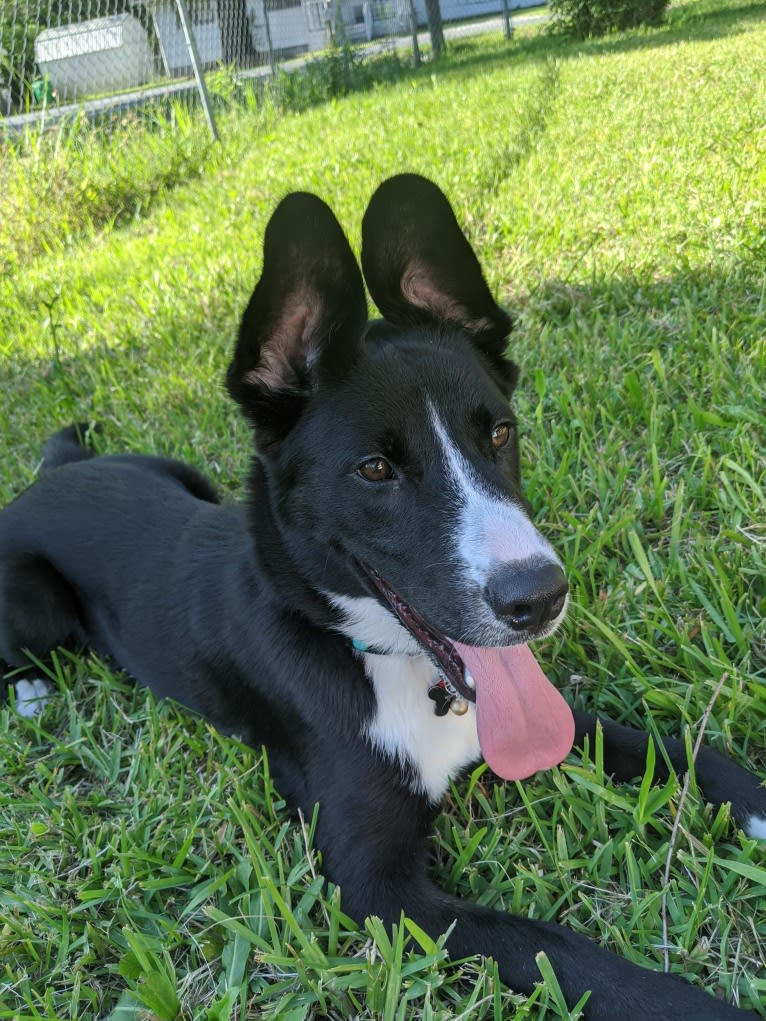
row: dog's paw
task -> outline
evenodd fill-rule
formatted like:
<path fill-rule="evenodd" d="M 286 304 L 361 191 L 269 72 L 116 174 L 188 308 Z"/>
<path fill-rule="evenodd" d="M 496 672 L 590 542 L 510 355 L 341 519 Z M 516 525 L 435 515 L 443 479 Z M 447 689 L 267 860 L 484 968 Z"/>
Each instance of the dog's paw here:
<path fill-rule="evenodd" d="M 762 841 L 766 841 L 766 786 L 755 774 L 746 773 L 743 779 L 747 778 L 750 790 L 746 792 L 743 784 L 732 798 L 732 810 L 747 836 Z"/>
<path fill-rule="evenodd" d="M 766 786 L 759 776 L 708 747 L 703 746 L 699 750 L 696 766 L 696 779 L 703 795 L 715 808 L 728 802 L 731 807 L 731 815 L 741 829 L 752 839 L 766 840 Z"/>
<path fill-rule="evenodd" d="M 766 842 L 766 811 L 762 814 L 751 814 L 745 824 L 745 831 L 749 837 L 761 840 Z"/>
<path fill-rule="evenodd" d="M 40 679 L 26 680 L 15 680 L 15 707 L 18 714 L 26 718 L 30 718 L 40 714 L 48 703 L 48 696 L 51 691 L 50 685 L 45 681 Z"/>
<path fill-rule="evenodd" d="M 743 790 L 737 791 L 741 799 L 732 798 L 732 812 L 739 821 L 742 828 L 749 837 L 766 842 L 766 787 L 754 774 L 746 774 L 750 781 L 751 789 L 745 799 Z"/>

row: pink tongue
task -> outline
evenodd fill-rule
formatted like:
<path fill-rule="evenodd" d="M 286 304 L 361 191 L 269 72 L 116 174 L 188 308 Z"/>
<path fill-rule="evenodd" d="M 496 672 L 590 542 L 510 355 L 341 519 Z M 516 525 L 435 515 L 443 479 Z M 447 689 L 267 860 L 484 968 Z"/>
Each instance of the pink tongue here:
<path fill-rule="evenodd" d="M 501 648 L 477 648 L 454 642 L 455 647 L 476 684 L 476 708 L 478 736 L 483 756 L 492 770 L 503 779 L 523 779 L 542 769 L 547 769 L 561 762 L 570 751 L 574 740 L 574 722 L 571 710 L 557 689 L 550 683 L 526 645 Z"/>

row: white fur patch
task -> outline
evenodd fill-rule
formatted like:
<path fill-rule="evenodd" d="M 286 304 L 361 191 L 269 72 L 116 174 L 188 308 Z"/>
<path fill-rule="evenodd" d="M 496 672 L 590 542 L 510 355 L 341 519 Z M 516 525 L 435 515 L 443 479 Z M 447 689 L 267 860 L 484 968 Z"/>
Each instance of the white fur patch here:
<path fill-rule="evenodd" d="M 344 620 L 338 629 L 350 638 L 382 652 L 400 655 L 422 655 L 422 649 L 407 629 L 400 623 L 395 614 L 372 597 L 352 597 L 326 592 L 327 597 L 335 607 L 342 611 Z"/>
<path fill-rule="evenodd" d="M 500 567 L 518 564 L 520 568 L 532 561 L 546 561 L 561 566 L 561 562 L 550 544 L 535 527 L 522 508 L 494 493 L 466 459 L 449 435 L 434 406 L 429 402 L 431 422 L 442 450 L 450 485 L 460 500 L 454 537 L 457 556 L 462 563 L 466 579 L 481 592 L 485 587 L 492 572 Z M 563 619 L 567 610 L 568 598 L 557 618 L 545 628 L 546 633 L 551 633 Z M 492 614 L 488 606 L 485 613 Z"/>
<path fill-rule="evenodd" d="M 559 560 L 550 544 L 534 526 L 523 509 L 509 501 L 493 494 L 452 440 L 433 406 L 429 401 L 432 425 L 442 449 L 445 463 L 450 475 L 450 485 L 460 498 L 459 528 L 456 534 L 458 550 L 471 578 L 481 587 L 485 585 L 490 572 L 499 565 L 536 559 L 544 559 L 560 565 Z"/>
<path fill-rule="evenodd" d="M 31 718 L 42 713 L 49 700 L 48 696 L 52 690 L 50 685 L 42 679 L 22 680 L 15 681 L 15 707 L 18 714 L 26 718 Z"/>
<path fill-rule="evenodd" d="M 749 837 L 766 841 L 766 818 L 755 815 L 751 815 L 745 827 L 745 831 Z"/>
<path fill-rule="evenodd" d="M 362 653 L 365 671 L 373 686 L 376 698 L 376 713 L 366 728 L 365 736 L 378 752 L 412 770 L 414 791 L 425 794 L 433 804 L 444 796 L 450 778 L 456 777 L 466 766 L 480 759 L 481 755 L 477 734 L 475 706 L 470 705 L 463 717 L 450 713 L 438 718 L 427 690 L 439 680 L 438 670 L 394 614 L 371 597 L 357 598 L 327 593 L 328 598 L 344 615 L 339 629 L 350 638 L 375 649 L 375 653 Z"/>
<path fill-rule="evenodd" d="M 441 718 L 434 713 L 434 703 L 428 696 L 428 689 L 438 681 L 438 671 L 426 656 L 381 655 L 365 653 L 363 657 L 366 672 L 374 687 L 377 705 L 375 716 L 366 728 L 366 735 L 375 749 L 405 766 L 411 766 L 414 776 L 413 788 L 419 793 L 425 793 L 432 803 L 438 803 L 445 793 L 450 779 L 456 777 L 463 769 L 482 758 L 477 733 L 475 705 L 470 705 L 462 717 L 449 712 Z"/>

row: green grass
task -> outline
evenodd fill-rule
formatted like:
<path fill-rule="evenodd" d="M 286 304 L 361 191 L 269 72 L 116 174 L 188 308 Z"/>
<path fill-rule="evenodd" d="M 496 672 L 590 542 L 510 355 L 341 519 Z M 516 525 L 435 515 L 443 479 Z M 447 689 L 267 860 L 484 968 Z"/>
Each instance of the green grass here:
<path fill-rule="evenodd" d="M 205 468 L 227 492 L 239 493 L 248 458 L 248 433 L 223 395 L 221 383 L 239 315 L 258 274 L 263 226 L 285 190 L 308 187 L 329 200 L 357 245 L 364 203 L 384 175 L 407 169 L 427 173 L 448 192 L 500 298 L 520 313 L 512 350 L 524 370 L 516 404 L 523 427 L 527 488 L 540 520 L 567 563 L 575 605 L 563 632 L 537 649 L 540 660 L 572 701 L 658 732 L 695 734 L 715 687 L 725 678 L 707 727 L 707 741 L 763 775 L 766 770 L 766 528 L 766 284 L 766 4 L 732 2 L 679 4 L 666 28 L 577 44 L 521 32 L 510 48 L 492 38 L 455 45 L 447 62 L 297 114 L 233 104 L 223 118 L 223 146 L 211 151 L 194 121 L 173 142 L 193 156 L 165 179 L 171 148 L 158 149 L 153 200 L 127 207 L 108 173 L 107 153 L 122 148 L 114 176 L 130 182 L 130 167 L 149 167 L 151 154 L 128 133 L 81 161 L 60 147 L 73 178 L 93 164 L 93 189 L 72 214 L 65 188 L 66 232 L 54 200 L 44 244 L 24 238 L 24 207 L 18 204 L 0 285 L 0 499 L 10 499 L 33 479 L 42 440 L 62 423 L 91 416 L 106 423 L 105 448 L 170 452 Z M 550 973 L 526 1004 L 479 961 L 448 966 L 442 948 L 407 922 L 392 936 L 371 920 L 360 932 L 343 916 L 338 892 L 324 888 L 310 820 L 291 825 L 262 758 L 131 685 L 93 659 L 60 657 L 53 672 L 60 692 L 37 722 L 0 711 L 0 1019 L 134 1018 L 141 1003 L 156 1018 L 566 1018 Z M 453 789 L 432 841 L 436 872 L 446 887 L 481 903 L 561 922 L 640 963 L 662 967 L 662 876 L 670 859 L 666 911 L 671 970 L 754 1009 L 766 1001 L 766 872 L 762 850 L 692 793 L 680 806 L 678 786 L 610 785 L 594 748 L 592 763 L 577 760 L 522 785 L 490 785 L 480 770 Z M 9 210 L 20 156 L 2 154 L 0 208 Z M 45 221 L 43 203 L 29 208 L 30 223 Z"/>
<path fill-rule="evenodd" d="M 4 134 L 0 122 L 0 272 L 23 270 L 30 258 L 64 248 L 141 219 L 173 188 L 204 173 L 213 174 L 222 160 L 235 160 L 252 142 L 253 133 L 268 134 L 287 110 L 301 111 L 354 90 L 370 89 L 382 82 L 398 79 L 408 71 L 408 58 L 396 51 L 367 55 L 357 46 L 313 55 L 297 73 L 280 72 L 275 79 L 240 79 L 228 68 L 207 75 L 207 85 L 216 122 L 220 121 L 226 137 L 225 150 L 213 144 L 194 92 L 169 100 L 164 97 L 128 111 L 106 111 L 94 122 L 82 114 L 64 119 L 55 132 L 29 128 L 22 134 Z"/>

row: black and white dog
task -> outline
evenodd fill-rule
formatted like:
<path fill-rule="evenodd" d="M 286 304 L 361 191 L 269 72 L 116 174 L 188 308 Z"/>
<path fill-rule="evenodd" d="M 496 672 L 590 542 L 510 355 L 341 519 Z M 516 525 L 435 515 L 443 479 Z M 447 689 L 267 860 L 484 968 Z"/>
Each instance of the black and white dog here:
<path fill-rule="evenodd" d="M 403 910 L 435 937 L 455 923 L 448 945 L 455 956 L 491 954 L 509 986 L 526 993 L 540 977 L 534 955 L 545 951 L 571 1004 L 592 989 L 586 1017 L 714 1021 L 747 1015 L 676 979 L 640 969 L 561 927 L 478 907 L 441 891 L 428 876 L 426 835 L 449 781 L 483 757 L 501 778 L 522 778 L 558 763 L 596 729 L 596 718 L 573 712 L 541 671 L 526 643 L 552 632 L 566 612 L 567 584 L 561 563 L 531 521 L 521 489 L 516 425 L 508 404 L 518 371 L 504 356 L 512 322 L 495 302 L 446 198 L 434 184 L 411 174 L 387 180 L 374 195 L 363 220 L 363 278 L 384 319 L 369 322 L 362 274 L 333 212 L 316 196 L 294 192 L 279 205 L 266 230 L 262 273 L 244 315 L 226 385 L 253 427 L 257 446 L 246 505 L 222 506 L 207 479 L 174 460 L 128 455 L 93 457 L 74 426 L 48 441 L 42 477 L 0 514 L 0 658 L 15 666 L 62 646 L 94 648 L 162 696 L 170 696 L 253 745 L 266 744 L 277 788 L 296 810 L 320 806 L 317 836 L 326 875 L 341 886 L 344 910 L 358 921 L 373 913 L 393 924 Z M 730 802 L 738 822 L 756 836 L 766 836 L 766 792 L 754 775 L 704 748 L 697 761 L 697 779 L 712 803 Z M 606 767 L 620 779 L 643 773 L 647 735 L 603 721 Z M 688 766 L 682 742 L 667 740 L 668 757 L 678 771 Z M 39 694 L 37 681 L 17 684 L 17 702 Z"/>

